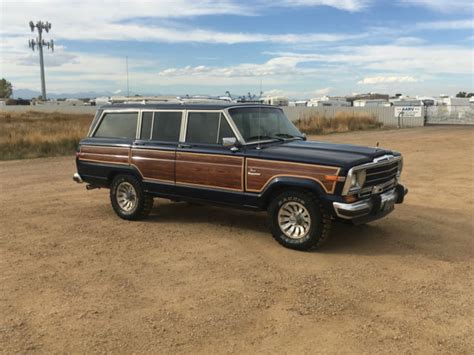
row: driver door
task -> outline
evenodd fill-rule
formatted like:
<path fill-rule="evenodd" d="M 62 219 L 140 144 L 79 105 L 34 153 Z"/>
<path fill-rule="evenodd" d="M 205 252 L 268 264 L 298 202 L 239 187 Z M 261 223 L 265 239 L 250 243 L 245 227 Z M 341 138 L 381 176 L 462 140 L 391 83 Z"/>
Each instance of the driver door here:
<path fill-rule="evenodd" d="M 244 188 L 243 184 L 244 168 L 244 158 L 242 153 L 229 146 L 225 146 L 223 142 L 229 142 L 236 138 L 224 114 L 218 111 L 187 111 L 186 128 L 176 152 L 176 188 L 182 189 L 182 193 L 195 198 L 213 200 L 220 202 L 242 204 Z"/>

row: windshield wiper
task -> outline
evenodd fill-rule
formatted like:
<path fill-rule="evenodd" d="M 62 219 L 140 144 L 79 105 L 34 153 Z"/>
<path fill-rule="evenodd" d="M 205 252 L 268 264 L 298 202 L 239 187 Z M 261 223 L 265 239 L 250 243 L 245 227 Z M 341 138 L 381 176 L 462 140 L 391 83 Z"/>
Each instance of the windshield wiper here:
<path fill-rule="evenodd" d="M 259 136 L 253 136 L 246 139 L 247 142 L 249 142 L 253 140 L 268 140 L 268 139 L 281 141 L 281 142 L 285 141 L 285 139 L 277 136 L 257 135 Z"/>
<path fill-rule="evenodd" d="M 304 138 L 301 136 L 294 136 L 290 134 L 284 133 L 279 133 L 274 136 L 281 137 L 291 139 L 299 139 L 303 140 Z"/>

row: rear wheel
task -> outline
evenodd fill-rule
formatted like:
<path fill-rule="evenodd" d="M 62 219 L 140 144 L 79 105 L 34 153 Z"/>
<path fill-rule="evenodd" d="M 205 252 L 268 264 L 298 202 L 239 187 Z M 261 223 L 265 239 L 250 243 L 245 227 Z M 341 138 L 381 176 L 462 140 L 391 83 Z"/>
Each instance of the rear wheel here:
<path fill-rule="evenodd" d="M 138 220 L 147 216 L 151 211 L 153 204 L 153 197 L 145 192 L 141 183 L 137 178 L 131 175 L 119 175 L 114 178 L 110 187 L 110 198 L 112 206 L 115 212 L 120 218 L 128 220 Z"/>
<path fill-rule="evenodd" d="M 324 212 L 316 195 L 310 193 L 298 191 L 289 190 L 281 193 L 275 197 L 269 205 L 268 212 L 271 231 L 274 238 L 282 245 L 291 249 L 306 250 L 321 246 L 327 239 L 330 233 L 331 219 Z"/>

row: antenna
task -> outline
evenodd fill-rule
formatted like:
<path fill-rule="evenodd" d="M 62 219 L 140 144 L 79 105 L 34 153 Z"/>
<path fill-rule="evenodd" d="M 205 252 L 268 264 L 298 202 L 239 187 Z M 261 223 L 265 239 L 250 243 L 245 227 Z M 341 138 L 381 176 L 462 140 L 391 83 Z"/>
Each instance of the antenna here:
<path fill-rule="evenodd" d="M 47 47 L 47 49 L 51 49 L 52 52 L 54 52 L 54 41 L 45 41 L 42 37 L 43 30 L 48 33 L 51 28 L 51 23 L 39 21 L 35 24 L 33 21 L 29 21 L 29 26 L 32 32 L 34 32 L 36 27 L 39 36 L 35 39 L 28 40 L 28 47 L 34 51 L 36 47 L 39 53 L 40 61 L 41 83 L 42 98 L 45 102 L 46 98 L 46 92 L 45 77 L 44 66 L 43 51 L 43 47 Z"/>
<path fill-rule="evenodd" d="M 257 149 L 261 149 L 260 145 L 261 135 L 261 104 L 259 101 L 258 112 L 258 130 L 259 142 L 257 148 Z M 260 91 L 262 91 L 262 78 L 260 75 Z"/>
<path fill-rule="evenodd" d="M 127 85 L 127 97 L 130 97 L 129 88 L 129 78 L 128 61 L 128 56 L 126 56 L 126 69 Z"/>

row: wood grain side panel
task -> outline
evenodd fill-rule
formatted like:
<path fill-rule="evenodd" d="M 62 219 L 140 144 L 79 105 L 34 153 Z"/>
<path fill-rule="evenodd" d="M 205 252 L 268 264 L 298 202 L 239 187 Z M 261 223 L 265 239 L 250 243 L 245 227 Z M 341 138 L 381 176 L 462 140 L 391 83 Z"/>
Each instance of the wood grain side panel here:
<path fill-rule="evenodd" d="M 129 165 L 129 153 L 130 149 L 125 147 L 86 146 L 81 146 L 80 151 L 78 155 L 79 160 L 99 162 L 107 163 L 122 164 Z"/>
<path fill-rule="evenodd" d="M 176 183 L 209 187 L 214 188 L 228 189 L 238 191 L 243 191 L 243 158 L 239 157 L 213 154 L 202 154 L 178 152 L 176 160 Z"/>
<path fill-rule="evenodd" d="M 275 161 L 255 159 L 247 159 L 246 176 L 246 190 L 252 192 L 261 192 L 273 178 L 282 176 L 291 177 L 296 177 L 310 179 L 320 184 L 327 193 L 333 193 L 337 182 L 327 181 L 324 179 L 325 175 L 338 175 L 340 169 L 336 167 L 329 167 L 310 164 L 296 163 L 280 161 Z"/>
<path fill-rule="evenodd" d="M 141 173 L 144 179 L 149 179 L 174 182 L 175 174 L 175 152 L 173 151 L 142 149 L 132 149 L 131 156 L 131 164 L 135 166 Z"/>

